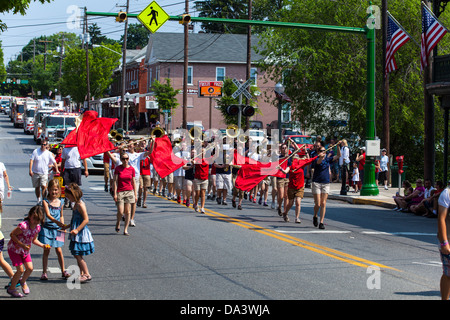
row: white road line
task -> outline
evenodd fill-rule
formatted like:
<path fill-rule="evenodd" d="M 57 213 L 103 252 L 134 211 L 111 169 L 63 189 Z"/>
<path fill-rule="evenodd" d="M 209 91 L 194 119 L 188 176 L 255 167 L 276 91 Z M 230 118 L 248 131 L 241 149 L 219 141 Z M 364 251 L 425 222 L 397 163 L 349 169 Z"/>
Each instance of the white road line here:
<path fill-rule="evenodd" d="M 430 233 L 410 232 L 391 232 L 371 231 L 363 231 L 360 233 L 364 234 L 373 235 L 382 235 L 393 236 L 397 235 L 404 236 L 436 236 L 436 233 Z"/>
<path fill-rule="evenodd" d="M 428 263 L 418 262 L 412 262 L 413 264 L 417 264 L 431 266 L 441 267 L 442 265 L 442 263 L 441 262 L 433 261 L 429 261 Z"/>
<path fill-rule="evenodd" d="M 19 191 L 24 192 L 34 192 L 35 190 L 35 188 L 18 188 Z"/>
<path fill-rule="evenodd" d="M 57 267 L 48 267 L 47 270 L 47 272 L 54 274 L 58 273 L 61 274 L 61 269 Z M 33 271 L 33 273 L 40 272 L 44 271 L 42 270 L 44 269 L 38 269 L 34 268 Z M 3 269 L 0 268 L 0 272 L 4 272 Z"/>
<path fill-rule="evenodd" d="M 336 234 L 340 234 L 351 233 L 351 231 L 347 231 L 329 230 L 287 230 L 283 230 L 275 229 L 275 231 L 282 233 L 289 233 L 304 234 L 321 233 Z"/>

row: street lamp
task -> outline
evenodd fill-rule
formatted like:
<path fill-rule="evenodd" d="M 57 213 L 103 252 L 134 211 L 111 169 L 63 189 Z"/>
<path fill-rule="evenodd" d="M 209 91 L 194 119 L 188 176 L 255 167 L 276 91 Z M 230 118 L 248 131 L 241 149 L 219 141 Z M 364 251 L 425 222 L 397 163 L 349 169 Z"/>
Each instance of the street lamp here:
<path fill-rule="evenodd" d="M 284 93 L 285 89 L 284 85 L 280 82 L 275 85 L 275 89 L 274 89 L 277 94 L 278 98 L 278 129 L 279 141 L 280 145 L 282 141 L 281 128 L 281 117 L 282 103 L 282 99 L 281 95 Z"/>
<path fill-rule="evenodd" d="M 127 103 L 127 116 L 126 131 L 128 135 L 129 133 L 128 134 L 129 128 L 129 103 L 130 93 L 128 92 L 126 92 L 125 97 L 125 99 Z"/>
<path fill-rule="evenodd" d="M 122 53 L 119 52 L 111 49 L 103 45 L 93 44 L 92 47 L 94 48 L 98 47 L 102 47 L 119 55 L 122 56 Z"/>

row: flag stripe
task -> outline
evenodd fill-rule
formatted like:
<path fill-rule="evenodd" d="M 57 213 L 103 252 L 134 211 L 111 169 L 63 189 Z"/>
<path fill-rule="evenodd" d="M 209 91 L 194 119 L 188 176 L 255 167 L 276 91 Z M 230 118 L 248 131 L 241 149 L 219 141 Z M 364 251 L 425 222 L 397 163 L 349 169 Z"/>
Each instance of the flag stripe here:
<path fill-rule="evenodd" d="M 410 40 L 410 38 L 404 30 L 388 15 L 388 31 L 386 47 L 386 61 L 385 72 L 386 74 L 393 71 L 397 69 L 397 66 L 394 55 L 404 44 Z"/>
<path fill-rule="evenodd" d="M 426 6 L 422 6 L 422 25 L 421 48 L 421 70 L 423 70 L 428 64 L 427 58 L 428 56 L 437 44 L 447 32 L 447 30 L 432 14 Z"/>

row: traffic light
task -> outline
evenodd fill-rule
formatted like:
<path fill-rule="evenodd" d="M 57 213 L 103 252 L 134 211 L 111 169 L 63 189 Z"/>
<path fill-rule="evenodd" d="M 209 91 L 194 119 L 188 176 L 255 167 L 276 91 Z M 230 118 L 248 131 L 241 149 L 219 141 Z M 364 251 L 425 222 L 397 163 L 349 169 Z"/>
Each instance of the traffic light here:
<path fill-rule="evenodd" d="M 238 115 L 240 106 L 238 105 L 231 105 L 229 106 L 228 106 L 226 110 L 228 115 L 233 116 L 234 116 Z"/>
<path fill-rule="evenodd" d="M 249 105 L 245 106 L 242 110 L 242 115 L 246 117 L 250 117 L 254 115 L 255 111 L 254 107 L 253 107 Z"/>
<path fill-rule="evenodd" d="M 116 21 L 119 22 L 124 22 L 127 18 L 127 13 L 122 11 L 121 10 L 118 14 L 117 18 L 116 16 Z"/>
<path fill-rule="evenodd" d="M 188 14 L 184 14 L 183 13 L 182 18 L 179 22 L 179 24 L 189 24 L 191 20 L 191 16 Z"/>

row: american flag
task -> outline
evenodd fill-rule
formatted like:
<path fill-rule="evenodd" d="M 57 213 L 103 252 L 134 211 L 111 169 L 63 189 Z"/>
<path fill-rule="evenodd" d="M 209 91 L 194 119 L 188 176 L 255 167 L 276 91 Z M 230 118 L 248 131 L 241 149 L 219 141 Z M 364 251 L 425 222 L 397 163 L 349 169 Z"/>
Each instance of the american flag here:
<path fill-rule="evenodd" d="M 404 44 L 410 40 L 410 36 L 404 31 L 402 27 L 400 27 L 392 17 L 388 14 L 387 38 L 386 49 L 386 61 L 385 72 L 386 74 L 393 71 L 397 69 L 396 61 L 394 55 Z"/>
<path fill-rule="evenodd" d="M 428 65 L 427 58 L 432 50 L 447 32 L 447 29 L 439 22 L 435 16 L 431 13 L 426 5 L 422 5 L 422 25 L 421 48 L 421 71 Z"/>

